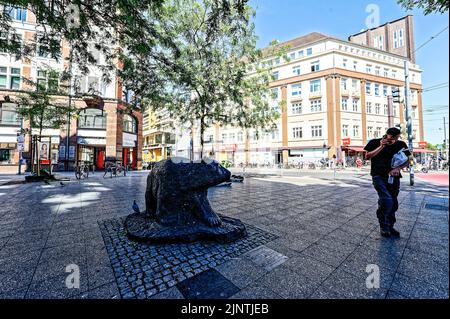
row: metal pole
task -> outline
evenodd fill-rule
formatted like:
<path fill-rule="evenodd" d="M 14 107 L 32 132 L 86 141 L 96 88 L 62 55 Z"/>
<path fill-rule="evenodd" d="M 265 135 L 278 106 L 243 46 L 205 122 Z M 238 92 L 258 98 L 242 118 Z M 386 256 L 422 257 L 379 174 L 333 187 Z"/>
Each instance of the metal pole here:
<path fill-rule="evenodd" d="M 23 174 L 21 172 L 22 154 L 22 150 L 20 148 L 19 152 L 19 156 L 18 171 L 18 175 L 19 175 Z M 21 117 L 20 127 L 20 131 L 19 136 L 23 135 L 22 134 L 23 126 L 23 117 Z M 18 143 L 20 142 L 18 141 L 17 141 Z"/>
<path fill-rule="evenodd" d="M 69 58 L 69 107 L 68 120 L 67 125 L 66 142 L 65 163 L 65 170 L 68 171 L 69 169 L 69 148 L 70 144 L 69 140 L 70 136 L 70 111 L 72 99 L 71 93 L 72 95 L 72 50 L 71 41 L 69 41 L 69 51 L 70 49 Z"/>
<path fill-rule="evenodd" d="M 393 99 L 392 95 L 388 95 L 387 97 L 388 115 L 388 127 L 394 127 L 393 109 Z"/>
<path fill-rule="evenodd" d="M 446 156 L 446 160 L 448 160 L 448 153 L 449 155 L 448 150 L 447 140 L 446 127 L 446 122 L 445 115 L 443 119 L 444 121 L 444 143 Z"/>
<path fill-rule="evenodd" d="M 405 77 L 405 91 L 404 100 L 406 108 L 407 129 L 408 137 L 408 144 L 409 150 L 413 156 L 413 145 L 412 126 L 411 109 L 409 96 L 410 92 L 409 75 L 409 61 L 405 59 L 404 63 Z M 413 186 L 414 184 L 414 161 L 412 162 L 410 166 L 410 185 Z"/>

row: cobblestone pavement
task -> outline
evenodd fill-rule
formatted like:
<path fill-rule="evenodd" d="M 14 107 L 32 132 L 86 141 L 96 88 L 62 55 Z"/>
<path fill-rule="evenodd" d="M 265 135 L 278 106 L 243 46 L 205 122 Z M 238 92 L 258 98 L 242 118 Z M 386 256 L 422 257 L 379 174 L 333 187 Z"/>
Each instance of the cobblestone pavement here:
<path fill-rule="evenodd" d="M 0 298 L 272 298 L 448 298 L 449 267 L 448 260 L 448 188 L 422 183 L 410 188 L 405 177 L 400 195 L 397 227 L 403 235 L 398 239 L 384 239 L 380 237 L 375 215 L 377 197 L 368 177 L 360 175 L 341 180 L 319 179 L 312 176 L 255 176 L 230 187 L 217 187 L 210 190 L 210 201 L 218 213 L 240 219 L 249 226 L 249 237 L 240 242 L 227 245 L 208 243 L 147 246 L 129 242 L 121 229 L 121 218 L 130 213 L 133 199 L 143 208 L 146 173 L 136 173 L 131 176 L 107 179 L 97 176 L 81 181 L 43 183 L 0 185 Z M 80 288 L 68 289 L 65 282 L 75 264 L 80 272 Z M 374 274 L 376 266 L 380 275 L 380 288 L 367 288 L 367 277 Z"/>

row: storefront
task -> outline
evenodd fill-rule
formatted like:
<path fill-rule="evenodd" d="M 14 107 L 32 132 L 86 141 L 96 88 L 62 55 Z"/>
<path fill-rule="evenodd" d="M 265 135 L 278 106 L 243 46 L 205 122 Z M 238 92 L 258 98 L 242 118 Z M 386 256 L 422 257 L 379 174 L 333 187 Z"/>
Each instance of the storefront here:
<path fill-rule="evenodd" d="M 123 142 L 122 157 L 123 165 L 128 165 L 132 170 L 137 169 L 137 150 L 138 152 L 137 143 L 138 143 L 137 136 L 137 120 L 129 114 L 125 114 L 123 118 Z"/>

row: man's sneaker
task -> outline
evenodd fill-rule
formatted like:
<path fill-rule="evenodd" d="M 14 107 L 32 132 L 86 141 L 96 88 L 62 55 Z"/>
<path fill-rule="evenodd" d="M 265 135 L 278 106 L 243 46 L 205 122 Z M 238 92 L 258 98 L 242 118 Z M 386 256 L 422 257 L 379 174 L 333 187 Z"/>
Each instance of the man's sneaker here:
<path fill-rule="evenodd" d="M 390 229 L 390 234 L 395 237 L 400 237 L 400 232 L 399 232 L 392 227 Z"/>
<path fill-rule="evenodd" d="M 391 233 L 388 227 L 380 226 L 380 233 L 382 237 L 386 237 L 387 238 L 391 237 Z"/>

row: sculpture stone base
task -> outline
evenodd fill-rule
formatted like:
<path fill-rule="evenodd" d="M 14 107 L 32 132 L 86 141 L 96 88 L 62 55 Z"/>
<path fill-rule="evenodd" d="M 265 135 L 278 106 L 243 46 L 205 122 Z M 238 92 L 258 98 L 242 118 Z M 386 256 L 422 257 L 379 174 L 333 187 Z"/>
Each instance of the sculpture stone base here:
<path fill-rule="evenodd" d="M 227 243 L 232 242 L 247 235 L 246 227 L 240 220 L 228 217 L 220 216 L 222 222 L 220 226 L 210 227 L 198 221 L 188 225 L 170 226 L 165 226 L 148 217 L 145 214 L 135 213 L 126 217 L 125 222 L 125 228 L 130 239 L 143 242 L 156 243 L 185 242 L 192 242 L 201 240 L 206 241 L 210 240 L 222 243 Z"/>

